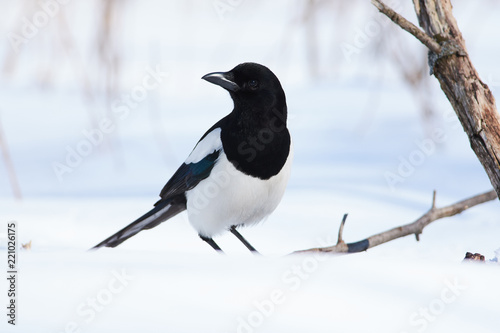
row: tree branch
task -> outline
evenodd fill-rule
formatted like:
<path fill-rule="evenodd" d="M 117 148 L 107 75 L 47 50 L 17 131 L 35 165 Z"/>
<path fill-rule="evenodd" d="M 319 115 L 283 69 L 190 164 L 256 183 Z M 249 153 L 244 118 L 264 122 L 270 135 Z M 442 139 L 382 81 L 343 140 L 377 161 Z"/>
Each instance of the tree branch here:
<path fill-rule="evenodd" d="M 403 29 L 411 34 L 436 54 L 441 54 L 441 46 L 435 41 L 416 26 L 412 23 L 386 5 L 382 2 L 378 0 L 371 0 L 371 3 L 382 13 Z"/>
<path fill-rule="evenodd" d="M 341 253 L 350 253 L 361 252 L 373 247 L 383 244 L 392 240 L 414 234 L 418 239 L 418 235 L 422 233 L 424 228 L 431 223 L 439 219 L 456 215 L 472 207 L 497 198 L 496 192 L 492 189 L 491 191 L 466 199 L 451 205 L 440 208 L 436 208 L 435 203 L 436 193 L 434 190 L 431 209 L 418 219 L 411 223 L 391 229 L 386 231 L 369 237 L 360 241 L 346 244 L 342 239 L 342 233 L 347 215 L 345 214 L 339 230 L 339 238 L 337 244 L 332 246 L 319 248 L 314 248 L 293 252 L 295 253 L 318 252 Z"/>
<path fill-rule="evenodd" d="M 470 144 L 477 157 L 487 174 L 493 187 L 500 199 L 500 115 L 497 110 L 494 97 L 486 84 L 482 82 L 466 51 L 465 42 L 452 13 L 452 6 L 450 0 L 413 0 L 420 26 L 426 31 L 425 38 L 422 31 L 391 9 L 380 0 L 372 0 L 372 2 L 379 10 L 402 28 L 412 34 L 430 49 L 429 58 L 430 71 L 438 80 L 443 91 L 449 100 L 469 138 Z M 436 45 L 440 46 L 439 50 Z"/>

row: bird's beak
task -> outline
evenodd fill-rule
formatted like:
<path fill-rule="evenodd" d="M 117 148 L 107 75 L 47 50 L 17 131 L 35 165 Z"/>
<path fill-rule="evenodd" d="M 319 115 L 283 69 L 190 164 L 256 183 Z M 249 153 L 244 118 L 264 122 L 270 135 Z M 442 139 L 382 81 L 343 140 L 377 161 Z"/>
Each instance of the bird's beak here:
<path fill-rule="evenodd" d="M 207 81 L 220 86 L 232 92 L 236 92 L 240 89 L 239 85 L 233 81 L 233 77 L 232 73 L 228 72 L 213 72 L 215 73 L 210 73 L 203 76 L 202 79 L 206 80 Z"/>

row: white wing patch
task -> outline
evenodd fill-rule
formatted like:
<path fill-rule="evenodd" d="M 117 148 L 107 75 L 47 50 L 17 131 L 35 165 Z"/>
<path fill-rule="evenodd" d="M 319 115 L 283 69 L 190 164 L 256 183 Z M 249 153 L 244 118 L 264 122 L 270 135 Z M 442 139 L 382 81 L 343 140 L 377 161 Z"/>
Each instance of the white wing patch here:
<path fill-rule="evenodd" d="M 196 163 L 200 161 L 208 155 L 222 148 L 222 144 L 220 136 L 221 130 L 220 128 L 217 128 L 212 131 L 200 141 L 198 143 L 185 161 L 186 164 L 192 163 Z"/>

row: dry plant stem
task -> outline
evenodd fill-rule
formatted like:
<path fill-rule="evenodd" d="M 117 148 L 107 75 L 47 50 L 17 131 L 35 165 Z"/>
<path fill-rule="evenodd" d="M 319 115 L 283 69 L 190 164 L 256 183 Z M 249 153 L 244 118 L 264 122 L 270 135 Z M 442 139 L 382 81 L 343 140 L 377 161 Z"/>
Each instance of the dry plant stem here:
<path fill-rule="evenodd" d="M 491 191 L 466 199 L 451 205 L 440 208 L 435 207 L 436 192 L 434 190 L 431 209 L 417 220 L 411 223 L 391 229 L 381 233 L 372 236 L 360 241 L 352 243 L 345 243 L 342 239 L 342 233 L 347 213 L 344 217 L 339 232 L 339 239 L 336 245 L 326 247 L 303 250 L 294 252 L 295 253 L 320 252 L 337 253 L 350 253 L 361 252 L 373 247 L 386 243 L 392 240 L 414 234 L 418 237 L 426 226 L 439 219 L 456 215 L 467 209 L 480 204 L 497 198 L 496 192 L 492 189 Z"/>
<path fill-rule="evenodd" d="M 373 4 L 384 14 L 403 29 L 409 32 L 417 38 L 431 50 L 430 59 L 431 73 L 434 74 L 455 111 L 468 137 L 472 148 L 487 174 L 499 198 L 500 198 L 500 116 L 497 110 L 494 97 L 486 84 L 482 82 L 467 53 L 464 40 L 452 12 L 452 6 L 450 0 L 413 0 L 415 9 L 420 25 L 426 32 L 426 37 L 421 36 L 423 32 L 378 0 L 372 0 Z M 441 49 L 435 48 L 437 42 Z"/>
<path fill-rule="evenodd" d="M 0 149 L 2 152 L 3 157 L 11 186 L 13 193 L 15 198 L 19 200 L 22 198 L 20 187 L 17 178 L 12 160 L 4 137 L 2 128 L 0 123 Z"/>

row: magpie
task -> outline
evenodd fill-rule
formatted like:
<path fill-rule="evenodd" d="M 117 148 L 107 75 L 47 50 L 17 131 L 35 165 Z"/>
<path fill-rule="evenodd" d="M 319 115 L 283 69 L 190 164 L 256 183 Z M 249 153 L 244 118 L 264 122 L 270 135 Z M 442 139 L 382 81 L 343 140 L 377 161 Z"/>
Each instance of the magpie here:
<path fill-rule="evenodd" d="M 92 248 L 115 247 L 143 230 L 152 228 L 187 209 L 189 222 L 198 233 L 199 237 L 217 251 L 222 251 L 212 238 L 225 231 L 231 231 L 251 252 L 258 252 L 238 231 L 238 227 L 253 225 L 263 220 L 276 209 L 283 195 L 290 175 L 293 152 L 292 140 L 287 127 L 287 108 L 285 94 L 279 81 L 273 72 L 263 65 L 248 62 L 240 64 L 228 72 L 212 72 L 201 78 L 221 87 L 229 92 L 234 104 L 233 111 L 217 122 L 203 135 L 187 158 L 166 184 L 160 194 L 160 200 L 155 203 L 154 208 L 124 228 Z"/>

